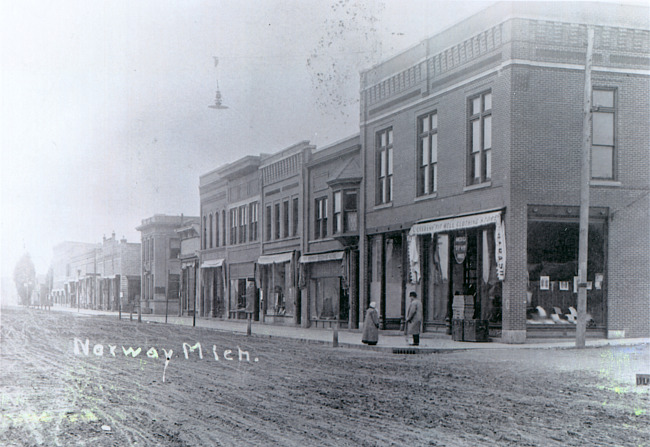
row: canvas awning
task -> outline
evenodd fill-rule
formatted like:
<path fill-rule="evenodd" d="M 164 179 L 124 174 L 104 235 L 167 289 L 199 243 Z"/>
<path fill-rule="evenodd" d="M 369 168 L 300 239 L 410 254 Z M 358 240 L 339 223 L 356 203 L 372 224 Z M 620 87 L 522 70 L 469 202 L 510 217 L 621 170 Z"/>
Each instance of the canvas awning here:
<path fill-rule="evenodd" d="M 344 255 L 344 251 L 338 251 L 334 252 L 331 252 L 314 254 L 310 254 L 302 255 L 299 260 L 300 263 L 305 263 L 322 262 L 342 260 Z"/>
<path fill-rule="evenodd" d="M 208 260 L 204 261 L 201 265 L 201 268 L 215 268 L 222 267 L 224 262 L 224 259 L 215 259 L 213 260 Z"/>
<path fill-rule="evenodd" d="M 285 252 L 287 253 L 282 253 L 270 255 L 264 255 L 260 256 L 257 262 L 258 264 L 265 265 L 274 264 L 278 264 L 291 261 L 293 257 L 293 252 Z"/>

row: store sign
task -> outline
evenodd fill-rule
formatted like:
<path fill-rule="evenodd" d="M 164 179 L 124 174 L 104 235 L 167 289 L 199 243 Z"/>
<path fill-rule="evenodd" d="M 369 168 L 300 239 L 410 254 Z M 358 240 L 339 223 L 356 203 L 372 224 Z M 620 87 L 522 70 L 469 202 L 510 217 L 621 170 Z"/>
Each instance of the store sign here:
<path fill-rule="evenodd" d="M 462 264 L 466 258 L 467 248 L 467 236 L 456 236 L 454 242 L 454 255 L 457 263 Z"/>

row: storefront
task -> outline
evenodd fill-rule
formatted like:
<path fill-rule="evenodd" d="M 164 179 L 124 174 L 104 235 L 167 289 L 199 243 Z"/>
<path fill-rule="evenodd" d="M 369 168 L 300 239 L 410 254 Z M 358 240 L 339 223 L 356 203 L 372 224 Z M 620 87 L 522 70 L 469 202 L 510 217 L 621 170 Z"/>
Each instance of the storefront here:
<path fill-rule="evenodd" d="M 501 298 L 502 282 L 505 277 L 506 245 L 502 211 L 494 211 L 417 223 L 411 227 L 408 236 L 408 248 L 410 272 L 409 282 L 422 298 L 425 330 L 449 330 L 454 296 L 462 294 L 464 303 L 470 303 L 473 307 L 472 319 L 488 320 L 490 324 L 499 326 L 501 322 Z"/>
<path fill-rule="evenodd" d="M 198 262 L 195 258 L 190 260 L 183 260 L 181 263 L 181 311 L 182 315 L 191 315 L 195 312 L 197 304 L 196 300 L 197 282 L 197 266 Z"/>
<path fill-rule="evenodd" d="M 311 324 L 317 327 L 331 325 L 336 322 L 342 327 L 348 327 L 350 306 L 349 292 L 350 292 L 349 258 L 343 250 L 325 253 L 302 255 L 299 261 L 300 267 L 300 288 L 305 290 L 308 308 L 306 313 Z"/>
<path fill-rule="evenodd" d="M 295 264 L 295 251 L 260 256 L 257 262 L 257 282 L 260 289 L 259 307 L 261 315 L 263 321 L 281 324 L 299 324 L 300 320 L 299 303 L 299 296 L 296 285 Z"/>
<path fill-rule="evenodd" d="M 247 318 L 248 313 L 251 313 L 254 320 L 259 320 L 259 311 L 255 312 L 255 308 L 259 306 L 258 299 L 257 288 L 255 285 L 255 262 L 246 262 L 237 264 L 230 263 L 229 266 L 229 318 L 238 319 L 243 319 Z"/>
<path fill-rule="evenodd" d="M 224 259 L 205 260 L 201 265 L 201 297 L 199 309 L 199 315 L 207 317 L 224 317 L 226 314 L 226 302 L 225 297 L 226 287 L 226 267 Z"/>

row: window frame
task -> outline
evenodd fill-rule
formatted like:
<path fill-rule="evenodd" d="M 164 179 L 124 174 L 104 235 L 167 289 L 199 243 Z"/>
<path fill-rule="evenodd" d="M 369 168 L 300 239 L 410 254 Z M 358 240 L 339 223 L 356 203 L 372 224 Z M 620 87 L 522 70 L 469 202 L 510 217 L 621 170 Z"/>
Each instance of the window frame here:
<path fill-rule="evenodd" d="M 249 241 L 257 241 L 258 237 L 258 224 L 259 218 L 258 213 L 259 209 L 259 202 L 252 202 L 248 205 L 249 207 Z"/>
<path fill-rule="evenodd" d="M 394 136 L 393 127 L 391 126 L 376 132 L 375 142 L 376 154 L 376 205 L 380 205 L 392 203 L 394 195 Z M 381 137 L 386 134 L 385 142 Z"/>
<path fill-rule="evenodd" d="M 467 107 L 468 113 L 467 124 L 468 122 L 467 183 L 468 186 L 480 184 L 488 182 L 492 180 L 493 127 L 492 123 L 493 109 L 493 96 L 492 89 L 488 89 L 476 94 L 468 97 Z M 485 122 L 489 119 L 489 147 L 486 147 L 486 129 L 488 129 Z M 478 112 L 474 112 L 474 102 L 478 99 L 480 108 Z M 476 175 L 477 167 L 476 169 L 477 159 L 480 164 L 478 178 Z M 489 95 L 489 108 L 486 107 L 486 99 Z M 474 123 L 478 123 L 478 129 L 474 129 Z M 476 143 L 476 138 L 478 132 L 478 143 Z"/>
<path fill-rule="evenodd" d="M 416 159 L 417 159 L 416 174 L 417 183 L 416 196 L 419 197 L 437 193 L 438 179 L 438 113 L 437 109 L 418 117 L 417 122 L 418 141 Z M 426 153 L 428 160 L 426 164 L 424 164 L 425 153 L 423 145 L 426 140 L 427 144 Z M 433 161 L 433 143 L 435 137 L 435 161 Z M 428 120 L 428 129 L 424 130 L 424 123 Z M 432 119 L 435 115 L 436 126 L 434 127 L 432 123 Z"/>
<path fill-rule="evenodd" d="M 323 239 L 327 237 L 328 205 L 328 196 L 323 196 L 315 199 L 315 212 L 314 239 Z"/>
<path fill-rule="evenodd" d="M 268 204 L 266 207 L 265 218 L 265 236 L 266 236 L 265 240 L 267 241 L 271 241 L 273 232 L 272 231 L 272 204 Z"/>
<path fill-rule="evenodd" d="M 616 180 L 617 164 L 617 108 L 618 102 L 617 93 L 618 89 L 616 87 L 598 86 L 592 86 L 592 120 L 590 158 L 590 180 L 597 180 L 612 181 Z M 612 128 L 611 145 L 605 144 L 596 144 L 594 141 L 594 113 L 607 114 L 611 114 L 612 118 Z M 597 177 L 593 175 L 593 157 L 595 148 L 608 148 L 611 152 L 611 166 L 610 164 L 611 175 L 606 177 L 601 175 Z M 611 92 L 612 96 L 612 106 L 595 106 L 594 95 L 595 91 L 607 92 Z"/>

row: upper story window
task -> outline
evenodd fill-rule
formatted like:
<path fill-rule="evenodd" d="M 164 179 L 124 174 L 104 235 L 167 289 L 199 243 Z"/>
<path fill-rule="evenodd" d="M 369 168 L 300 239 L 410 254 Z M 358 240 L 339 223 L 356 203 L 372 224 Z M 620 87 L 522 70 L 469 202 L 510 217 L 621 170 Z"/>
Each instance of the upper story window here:
<path fill-rule="evenodd" d="M 246 243 L 246 237 L 248 221 L 247 212 L 247 205 L 243 205 L 239 207 L 239 243 Z"/>
<path fill-rule="evenodd" d="M 274 204 L 274 239 L 279 239 L 280 237 L 280 205 L 281 204 L 278 203 Z"/>
<path fill-rule="evenodd" d="M 265 236 L 265 240 L 270 241 L 272 237 L 272 209 L 271 205 L 266 206 L 265 224 L 266 232 Z"/>
<path fill-rule="evenodd" d="M 491 92 L 486 92 L 469 99 L 469 131 L 470 135 L 469 142 L 468 184 L 477 184 L 485 182 L 491 179 L 492 119 L 492 96 Z"/>
<path fill-rule="evenodd" d="M 217 247 L 219 246 L 219 211 L 218 211 L 214 213 L 214 246 Z"/>
<path fill-rule="evenodd" d="M 249 205 L 249 216 L 250 220 L 249 231 L 249 241 L 256 241 L 258 238 L 258 214 L 259 202 L 254 202 Z"/>
<path fill-rule="evenodd" d="M 327 228 L 328 206 L 328 202 L 327 197 L 323 197 L 315 200 L 315 239 L 325 238 L 327 235 Z"/>
<path fill-rule="evenodd" d="M 283 209 L 282 214 L 283 218 L 282 233 L 284 238 L 290 237 L 289 236 L 289 201 L 285 200 L 282 205 Z"/>
<path fill-rule="evenodd" d="M 204 251 L 207 247 L 208 239 L 208 224 L 207 226 L 208 218 L 205 216 L 203 216 L 203 240 L 201 246 L 202 244 Z M 148 249 L 145 258 L 146 261 L 149 257 Z M 145 247 L 146 245 L 146 240 L 145 242 Z"/>
<path fill-rule="evenodd" d="M 431 194 L 437 191 L 438 174 L 437 171 L 437 159 L 438 145 L 437 130 L 438 126 L 437 119 L 437 111 L 418 118 L 418 152 L 417 156 L 418 160 L 417 195 L 419 196 Z"/>
<path fill-rule="evenodd" d="M 179 257 L 180 253 L 180 239 L 174 238 L 173 238 L 169 240 L 170 259 L 176 259 Z"/>
<path fill-rule="evenodd" d="M 298 233 L 299 211 L 299 201 L 298 197 L 294 197 L 292 200 L 292 235 L 297 237 Z"/>
<path fill-rule="evenodd" d="M 227 235 L 226 237 L 227 232 L 226 215 L 226 211 L 222 209 L 222 220 L 221 218 L 222 224 L 222 245 L 225 246 L 227 245 Z"/>
<path fill-rule="evenodd" d="M 358 219 L 357 190 L 344 190 L 342 191 L 335 191 L 333 195 L 333 234 L 341 233 L 356 232 L 358 229 Z"/>
<path fill-rule="evenodd" d="M 209 232 L 208 230 L 209 236 L 209 247 L 212 248 L 213 246 L 213 216 L 211 213 L 209 216 Z"/>
<path fill-rule="evenodd" d="M 237 243 L 237 238 L 238 216 L 238 210 L 239 209 L 235 208 L 229 211 L 230 219 L 230 244 L 233 245 Z"/>
<path fill-rule="evenodd" d="M 393 195 L 393 130 L 390 128 L 378 132 L 376 136 L 377 160 L 377 190 L 376 204 L 392 203 Z"/>
<path fill-rule="evenodd" d="M 594 88 L 592 96 L 592 105 L 593 109 L 592 118 L 592 139 L 591 162 L 591 177 L 595 179 L 614 179 L 615 153 L 615 125 L 616 121 L 615 117 L 616 97 L 614 89 Z"/>

